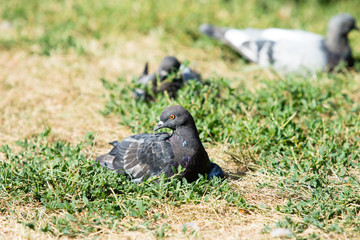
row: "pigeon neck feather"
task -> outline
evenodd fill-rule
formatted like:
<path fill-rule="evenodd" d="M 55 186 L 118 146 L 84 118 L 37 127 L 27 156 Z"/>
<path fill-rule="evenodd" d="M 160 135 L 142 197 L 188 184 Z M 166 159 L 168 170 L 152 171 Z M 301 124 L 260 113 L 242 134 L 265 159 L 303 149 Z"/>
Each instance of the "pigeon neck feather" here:
<path fill-rule="evenodd" d="M 199 139 L 198 132 L 196 126 L 191 124 L 186 124 L 188 125 L 178 127 L 174 130 L 173 134 L 179 136 L 190 143 L 191 142 L 195 141 L 199 141 L 200 143 L 200 137 Z"/>
<path fill-rule="evenodd" d="M 337 34 L 330 32 L 329 32 L 325 42 L 325 44 L 328 50 L 333 53 L 337 54 L 341 54 L 346 51 L 349 47 L 347 32 L 346 34 L 341 34 L 337 33 Z"/>

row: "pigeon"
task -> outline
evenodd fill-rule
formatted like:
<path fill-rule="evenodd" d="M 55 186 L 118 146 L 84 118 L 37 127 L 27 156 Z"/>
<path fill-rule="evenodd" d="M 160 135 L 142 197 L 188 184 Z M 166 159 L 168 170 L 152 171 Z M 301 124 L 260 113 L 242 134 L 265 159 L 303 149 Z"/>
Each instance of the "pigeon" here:
<path fill-rule="evenodd" d="M 199 174 L 203 175 L 207 174 L 208 178 L 218 177 L 223 178 L 224 174 L 220 166 L 210 161 L 207 153 L 202 144 L 193 118 L 189 112 L 183 106 L 177 105 L 165 108 L 161 113 L 160 120 L 154 131 L 164 128 L 168 128 L 174 131 L 172 133 L 162 132 L 150 134 L 151 133 L 143 133 L 131 136 L 126 138 L 120 142 L 116 141 L 110 143 L 114 148 L 108 153 L 97 157 L 95 161 L 101 165 L 122 174 L 124 174 L 134 182 L 139 183 L 154 176 L 158 176 L 163 173 L 169 177 L 177 174 L 175 170 L 180 166 L 185 170 L 179 173 L 178 177 L 185 178 L 188 182 L 192 182 L 199 178 Z"/>
<path fill-rule="evenodd" d="M 359 30 L 354 19 L 350 14 L 342 13 L 332 17 L 329 23 L 328 28 L 327 37 L 325 38 L 321 35 L 301 30 L 294 30 L 274 28 L 264 29 L 258 29 L 248 28 L 243 30 L 230 28 L 218 27 L 208 24 L 202 24 L 198 30 L 202 33 L 218 40 L 228 45 L 249 61 L 256 63 L 265 68 L 271 67 L 278 72 L 286 74 L 291 73 L 297 73 L 303 75 L 313 74 L 320 71 L 331 71 L 343 60 L 349 67 L 353 66 L 354 61 L 348 39 L 348 34 L 352 29 Z"/>
<path fill-rule="evenodd" d="M 135 89 L 134 93 L 137 99 L 143 98 L 147 101 L 154 100 L 153 95 L 156 95 L 158 93 L 162 93 L 167 92 L 170 98 L 176 98 L 176 93 L 183 85 L 187 83 L 191 80 L 195 80 L 201 82 L 201 75 L 187 66 L 181 64 L 177 58 L 172 56 L 166 56 L 162 61 L 157 71 L 151 74 L 148 73 L 148 63 L 146 63 L 142 75 L 138 78 L 137 83 L 141 87 Z M 146 87 L 150 85 L 152 94 L 146 91 Z M 158 87 L 158 81 L 161 83 Z"/>

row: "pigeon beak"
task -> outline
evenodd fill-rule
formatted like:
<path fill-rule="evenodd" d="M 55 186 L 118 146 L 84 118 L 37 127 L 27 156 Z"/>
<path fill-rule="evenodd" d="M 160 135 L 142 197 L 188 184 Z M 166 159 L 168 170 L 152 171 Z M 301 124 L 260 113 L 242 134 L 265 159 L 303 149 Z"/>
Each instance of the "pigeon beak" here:
<path fill-rule="evenodd" d="M 154 127 L 154 132 L 164 127 L 164 122 L 162 121 L 161 120 L 155 128 Z"/>

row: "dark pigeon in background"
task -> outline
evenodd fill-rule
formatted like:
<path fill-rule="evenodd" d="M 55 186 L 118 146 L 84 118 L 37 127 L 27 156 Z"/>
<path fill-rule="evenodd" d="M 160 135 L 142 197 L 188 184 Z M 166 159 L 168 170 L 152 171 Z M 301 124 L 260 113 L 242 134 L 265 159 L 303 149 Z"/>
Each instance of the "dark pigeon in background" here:
<path fill-rule="evenodd" d="M 153 131 L 165 128 L 173 129 L 173 133 L 138 134 L 124 139 L 121 142 L 115 141 L 110 144 L 114 146 L 109 153 L 97 157 L 96 160 L 101 165 L 126 175 L 133 181 L 138 183 L 154 176 L 158 176 L 163 173 L 170 177 L 174 175 L 173 168 L 177 169 L 180 165 L 186 170 L 181 173 L 181 177 L 185 178 L 190 182 L 195 181 L 200 173 L 203 175 L 207 174 L 209 179 L 215 177 L 223 177 L 224 175 L 221 169 L 217 164 L 210 162 L 208 155 L 201 142 L 192 116 L 183 106 L 170 106 L 163 110 L 160 117 L 160 121 Z"/>
<path fill-rule="evenodd" d="M 303 75 L 312 74 L 319 71 L 331 71 L 342 59 L 349 67 L 353 66 L 354 61 L 348 39 L 348 34 L 351 30 L 355 29 L 359 30 L 356 25 L 355 20 L 351 15 L 344 13 L 332 17 L 329 23 L 328 28 L 327 37 L 325 38 L 317 34 L 300 30 L 293 30 L 273 28 L 265 29 L 255 29 L 249 28 L 241 30 L 237 29 L 218 27 L 207 24 L 201 25 L 199 29 L 202 33 L 219 40 L 228 45 L 249 61 L 256 63 L 263 67 L 268 67 L 272 66 L 275 70 L 281 73 L 298 73 Z"/>
<path fill-rule="evenodd" d="M 170 98 L 176 98 L 176 92 L 186 83 L 191 80 L 196 80 L 201 82 L 201 75 L 187 66 L 181 64 L 179 60 L 175 57 L 171 56 L 166 56 L 162 61 L 157 71 L 149 75 L 148 67 L 148 63 L 145 64 L 145 68 L 142 75 L 138 78 L 137 83 L 141 86 L 134 90 L 135 95 L 138 99 L 143 98 L 147 101 L 154 100 L 153 95 L 167 91 Z M 149 94 L 146 90 L 146 88 L 150 88 L 152 94 Z M 161 84 L 158 87 L 158 82 Z"/>

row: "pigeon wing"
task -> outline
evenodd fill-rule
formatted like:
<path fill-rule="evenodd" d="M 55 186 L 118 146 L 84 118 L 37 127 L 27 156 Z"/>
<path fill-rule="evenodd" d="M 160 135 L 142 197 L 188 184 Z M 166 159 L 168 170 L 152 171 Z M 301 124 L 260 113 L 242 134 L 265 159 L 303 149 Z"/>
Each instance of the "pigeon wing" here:
<path fill-rule="evenodd" d="M 108 155 L 113 156 L 113 160 L 110 164 L 106 162 L 106 165 L 100 162 L 101 165 L 109 167 L 111 169 L 116 170 L 120 173 L 125 173 L 135 182 L 140 182 L 149 177 L 160 175 L 162 171 L 164 173 L 174 160 L 174 155 L 170 143 L 166 140 L 171 136 L 167 133 L 159 133 L 155 134 L 140 134 L 129 137 L 120 142 L 113 142 L 111 143 L 114 147 Z M 102 156 L 103 162 L 111 157 L 104 157 Z"/>
<path fill-rule="evenodd" d="M 280 42 L 287 42 L 291 44 L 293 42 L 298 42 L 300 41 L 309 43 L 322 41 L 323 37 L 320 35 L 300 30 L 294 30 L 273 28 L 265 29 L 264 30 L 248 28 L 243 30 L 233 29 L 229 29 L 224 35 L 225 43 L 231 47 L 240 54 L 248 60 L 259 64 L 263 66 L 267 66 L 272 64 L 272 49 L 274 45 Z M 265 55 L 267 60 L 264 61 L 264 56 Z"/>

